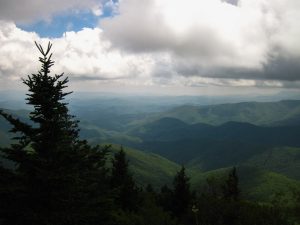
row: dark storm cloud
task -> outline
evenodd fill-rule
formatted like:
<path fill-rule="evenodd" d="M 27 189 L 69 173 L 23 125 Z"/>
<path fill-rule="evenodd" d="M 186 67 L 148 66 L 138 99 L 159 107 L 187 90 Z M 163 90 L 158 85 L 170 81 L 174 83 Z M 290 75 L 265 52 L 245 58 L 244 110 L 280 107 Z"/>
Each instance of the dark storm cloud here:
<path fill-rule="evenodd" d="M 192 76 L 198 75 L 202 77 L 220 78 L 227 79 L 244 79 L 267 80 L 290 81 L 300 81 L 300 58 L 286 57 L 279 56 L 271 59 L 259 69 L 248 68 L 242 67 L 206 67 L 202 65 L 195 63 L 195 64 L 188 62 L 188 63 L 181 59 L 176 62 L 173 67 L 177 74 L 180 74 L 187 77 Z"/>
<path fill-rule="evenodd" d="M 300 56 L 299 58 L 295 57 L 288 57 L 280 56 L 270 60 L 264 67 L 263 74 L 264 75 L 266 79 L 271 79 L 291 81 L 295 81 L 300 80 Z"/>

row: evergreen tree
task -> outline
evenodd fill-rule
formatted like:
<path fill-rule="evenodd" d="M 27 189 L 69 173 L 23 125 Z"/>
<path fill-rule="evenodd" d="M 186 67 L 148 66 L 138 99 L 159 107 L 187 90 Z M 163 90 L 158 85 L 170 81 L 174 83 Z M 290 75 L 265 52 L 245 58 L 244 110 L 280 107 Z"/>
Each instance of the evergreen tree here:
<path fill-rule="evenodd" d="M 41 70 L 36 74 L 29 75 L 27 79 L 23 79 L 23 83 L 28 86 L 29 92 L 26 103 L 34 107 L 30 115 L 30 119 L 33 125 L 26 124 L 1 110 L 0 114 L 13 126 L 11 132 L 19 135 L 15 137 L 17 142 L 8 148 L 1 149 L 2 153 L 7 160 L 13 161 L 16 167 L 12 170 L 6 170 L 2 168 L 1 172 L 10 178 L 9 185 L 0 184 L 0 196 L 2 201 L 1 208 L 2 224 L 37 224 L 41 225 L 56 224 L 107 224 L 109 219 L 108 211 L 109 207 L 107 170 L 105 166 L 106 149 L 101 150 L 97 147 L 90 147 L 86 142 L 78 139 L 78 122 L 68 111 L 67 104 L 62 101 L 71 92 L 64 92 L 69 79 L 62 74 L 50 76 L 50 69 L 54 64 L 50 51 L 52 46 L 49 42 L 46 52 L 41 45 L 35 44 L 42 55 L 39 59 L 41 63 Z"/>
<path fill-rule="evenodd" d="M 122 146 L 119 152 L 115 153 L 114 157 L 112 160 L 112 169 L 111 186 L 116 192 L 115 202 L 117 206 L 119 206 L 121 209 L 126 210 L 132 211 L 137 209 L 138 203 L 138 188 L 137 188 L 132 176 L 129 172 L 128 165 L 128 161 L 126 158 L 126 154 Z"/>
<path fill-rule="evenodd" d="M 241 216 L 241 205 L 239 201 L 238 202 L 239 198 L 240 191 L 238 185 L 239 181 L 236 170 L 236 167 L 234 167 L 229 172 L 227 180 L 226 179 L 225 184 L 223 187 L 223 207 L 222 211 L 223 217 L 222 215 L 223 224 L 228 224 L 233 225 L 238 224 Z"/>
<path fill-rule="evenodd" d="M 164 210 L 168 212 L 172 212 L 173 208 L 173 201 L 172 203 L 173 197 L 173 192 L 167 185 L 163 185 L 161 188 L 160 192 L 158 196 L 158 203 Z"/>
<path fill-rule="evenodd" d="M 147 184 L 146 188 L 145 189 L 146 192 L 149 193 L 154 193 L 154 189 L 152 185 L 151 184 Z"/>
<path fill-rule="evenodd" d="M 181 170 L 177 172 L 177 173 L 174 179 L 173 184 L 174 188 L 172 197 L 173 213 L 180 218 L 182 215 L 186 213 L 189 208 L 191 201 L 191 194 L 189 180 L 185 172 L 185 168 L 186 167 L 182 166 Z"/>
<path fill-rule="evenodd" d="M 112 160 L 112 173 L 111 184 L 113 188 L 118 187 L 124 184 L 124 181 L 130 177 L 128 169 L 128 161 L 126 158 L 126 154 L 122 146 L 121 145 L 120 151 L 114 154 L 114 158 Z"/>
<path fill-rule="evenodd" d="M 237 201 L 239 197 L 240 191 L 238 185 L 239 185 L 239 181 L 236 169 L 236 167 L 233 167 L 231 171 L 230 171 L 227 179 L 224 186 L 223 187 L 223 194 L 225 199 L 228 200 L 232 200 Z"/>

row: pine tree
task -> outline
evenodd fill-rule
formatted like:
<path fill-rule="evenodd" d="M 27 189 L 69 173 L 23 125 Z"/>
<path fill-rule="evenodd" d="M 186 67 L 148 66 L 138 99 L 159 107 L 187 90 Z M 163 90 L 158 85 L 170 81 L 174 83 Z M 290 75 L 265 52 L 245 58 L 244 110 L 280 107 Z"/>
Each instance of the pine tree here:
<path fill-rule="evenodd" d="M 237 174 L 236 167 L 234 167 L 229 172 L 227 180 L 226 179 L 225 184 L 223 187 L 223 210 L 222 208 L 223 213 L 222 220 L 223 220 L 223 224 L 227 224 L 234 225 L 239 223 L 240 216 L 241 212 L 241 205 L 239 201 L 238 202 L 239 198 L 240 191 L 238 186 L 239 180 Z"/>
<path fill-rule="evenodd" d="M 189 208 L 189 206 L 191 202 L 191 194 L 189 180 L 185 172 L 185 168 L 186 167 L 182 166 L 181 170 L 177 172 L 177 173 L 174 179 L 173 184 L 174 187 L 172 199 L 173 205 L 173 213 L 179 218 L 184 214 L 186 213 Z"/>
<path fill-rule="evenodd" d="M 114 157 L 112 160 L 112 174 L 111 183 L 112 187 L 118 187 L 122 185 L 128 177 L 130 177 L 128 169 L 128 160 L 126 160 L 126 154 L 124 151 L 123 147 L 121 146 L 120 150 L 116 153 L 115 152 Z"/>
<path fill-rule="evenodd" d="M 132 211 L 136 210 L 139 202 L 138 201 L 138 188 L 137 188 L 134 180 L 129 171 L 128 165 L 128 161 L 126 158 L 126 154 L 122 146 L 119 152 L 115 153 L 114 157 L 112 160 L 112 169 L 111 186 L 116 192 L 115 202 L 117 206 L 124 210 Z"/>
<path fill-rule="evenodd" d="M 167 185 L 163 185 L 161 188 L 160 192 L 158 196 L 158 202 L 161 207 L 166 211 L 168 212 L 172 212 L 173 208 L 173 192 Z"/>
<path fill-rule="evenodd" d="M 224 186 L 223 187 L 223 194 L 225 199 L 228 200 L 232 200 L 237 201 L 239 197 L 240 192 L 239 187 L 239 181 L 236 169 L 236 167 L 233 167 L 231 171 L 229 172 L 228 177 L 226 181 Z"/>
<path fill-rule="evenodd" d="M 16 167 L 12 170 L 0 170 L 11 179 L 10 185 L 1 185 L 1 197 L 7 195 L 2 205 L 0 216 L 4 212 L 2 224 L 48 224 L 107 224 L 109 217 L 107 212 L 109 200 L 108 195 L 107 170 L 105 166 L 106 149 L 101 150 L 97 147 L 90 147 L 86 141 L 79 140 L 78 133 L 78 121 L 68 112 L 67 103 L 63 102 L 64 98 L 72 92 L 64 92 L 68 82 L 68 77 L 64 78 L 64 74 L 50 76 L 50 69 L 54 64 L 50 51 L 52 46 L 49 42 L 46 52 L 41 45 L 35 44 L 42 55 L 39 59 L 41 67 L 37 74 L 28 75 L 27 79 L 23 79 L 23 83 L 28 86 L 27 104 L 33 106 L 33 110 L 30 114 L 30 119 L 34 125 L 27 124 L 2 111 L 0 113 L 13 127 L 11 132 L 19 135 L 15 137 L 17 142 L 8 148 L 1 149 L 2 153 L 7 160 L 13 161 Z"/>

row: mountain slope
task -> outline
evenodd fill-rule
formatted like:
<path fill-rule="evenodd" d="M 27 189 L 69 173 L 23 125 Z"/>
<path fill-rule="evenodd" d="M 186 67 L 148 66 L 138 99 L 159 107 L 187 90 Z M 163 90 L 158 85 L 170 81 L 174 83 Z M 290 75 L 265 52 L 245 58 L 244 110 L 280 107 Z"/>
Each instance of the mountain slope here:
<path fill-rule="evenodd" d="M 288 177 L 295 179 L 300 180 L 300 148 L 288 147 L 275 147 L 277 148 L 272 148 L 260 154 L 255 155 L 247 160 L 245 163 L 246 165 L 250 165 L 254 167 L 282 174 Z"/>
<path fill-rule="evenodd" d="M 181 169 L 179 165 L 159 155 L 130 148 L 125 147 L 124 150 L 129 161 L 129 168 L 135 179 L 138 184 L 144 186 L 148 184 L 152 184 L 155 188 L 159 188 L 165 184 L 171 185 L 173 178 L 178 170 Z M 111 149 L 112 153 L 116 152 L 120 150 L 120 145 L 112 145 Z"/>
<path fill-rule="evenodd" d="M 239 179 L 239 186 L 241 190 L 241 196 L 247 199 L 256 201 L 265 202 L 279 201 L 283 204 L 294 204 L 295 200 L 293 194 L 296 190 L 300 190 L 300 181 L 295 180 L 287 177 L 281 174 L 272 172 L 265 170 L 260 169 L 252 166 L 238 166 L 237 171 Z M 231 168 L 222 168 L 217 170 L 209 171 L 204 173 L 200 173 L 192 179 L 192 185 L 194 188 L 197 187 L 203 190 L 208 190 L 207 179 L 210 184 L 211 188 L 217 187 L 216 190 L 218 192 L 222 192 L 222 188 L 220 188 L 224 182 Z"/>
<path fill-rule="evenodd" d="M 198 123 L 205 123 L 213 125 L 219 125 L 231 121 L 251 123 L 257 125 L 270 126 L 281 125 L 283 126 L 300 124 L 300 100 L 283 100 L 285 101 L 273 102 L 247 102 L 228 104 L 223 104 L 203 106 L 193 106 L 189 105 L 181 106 L 160 114 L 156 116 L 156 119 L 167 117 L 177 118 L 187 123 L 193 124 Z"/>
<path fill-rule="evenodd" d="M 300 190 L 300 181 L 289 178 L 281 174 L 251 166 L 242 165 L 237 167 L 239 181 L 242 197 L 251 200 L 263 202 L 271 202 L 275 200 L 283 201 L 283 204 L 294 204 L 293 199 L 293 192 L 296 190 Z M 124 149 L 129 160 L 129 167 L 138 184 L 144 186 L 150 182 L 155 188 L 158 188 L 165 184 L 171 185 L 176 172 L 180 169 L 179 165 L 155 154 L 124 147 Z M 222 192 L 222 186 L 228 175 L 229 171 L 232 167 L 218 169 L 205 172 L 187 167 L 187 174 L 190 178 L 192 189 L 200 191 L 207 190 L 207 180 L 215 187 L 218 192 Z M 112 153 L 117 151 L 120 149 L 120 145 L 112 145 Z"/>
<path fill-rule="evenodd" d="M 215 126 L 204 124 L 187 124 L 175 118 L 164 118 L 144 125 L 131 131 L 128 135 L 136 136 L 142 141 L 138 143 L 129 143 L 130 146 L 159 154 L 178 163 L 183 163 L 204 170 L 209 170 L 243 163 L 252 157 L 274 148 L 274 146 L 300 146 L 300 140 L 298 136 L 300 132 L 300 126 L 280 127 L 261 127 L 246 123 L 232 122 L 228 122 L 219 126 Z"/>
<path fill-rule="evenodd" d="M 216 140 L 237 141 L 256 144 L 254 143 L 269 145 L 273 145 L 300 146 L 300 140 L 298 135 L 300 132 L 300 126 L 269 127 L 262 127 L 247 123 L 235 122 L 228 122 L 218 126 L 214 126 L 200 123 L 189 125 L 180 120 L 172 118 L 163 118 L 139 127 L 128 133 L 131 135 L 136 136 L 146 141 L 172 141 L 186 139 L 194 140 L 195 139 L 207 139 Z"/>

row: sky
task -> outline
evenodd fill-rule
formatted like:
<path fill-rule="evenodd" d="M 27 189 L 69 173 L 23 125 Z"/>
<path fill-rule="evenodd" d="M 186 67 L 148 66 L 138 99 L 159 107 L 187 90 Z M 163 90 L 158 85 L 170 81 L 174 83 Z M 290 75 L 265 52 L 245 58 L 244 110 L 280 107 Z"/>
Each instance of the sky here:
<path fill-rule="evenodd" d="M 125 92 L 182 95 L 263 94 L 270 94 L 288 90 L 300 91 L 300 0 L 84 0 L 51 0 L 0 0 L 0 89 L 25 89 L 20 79 L 39 70 L 38 53 L 34 41 L 46 46 L 49 41 L 53 44 L 53 57 L 55 64 L 51 72 L 59 74 L 63 72 L 69 77 L 71 89 L 82 91 L 101 91 L 121 93 Z"/>

